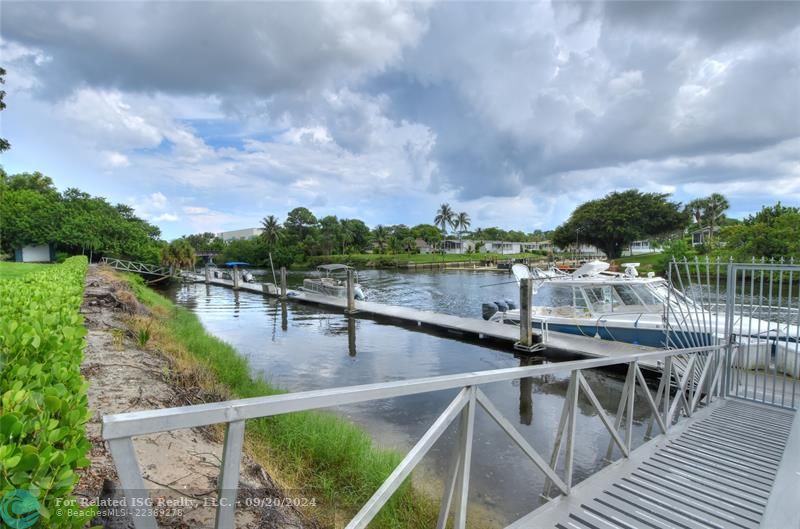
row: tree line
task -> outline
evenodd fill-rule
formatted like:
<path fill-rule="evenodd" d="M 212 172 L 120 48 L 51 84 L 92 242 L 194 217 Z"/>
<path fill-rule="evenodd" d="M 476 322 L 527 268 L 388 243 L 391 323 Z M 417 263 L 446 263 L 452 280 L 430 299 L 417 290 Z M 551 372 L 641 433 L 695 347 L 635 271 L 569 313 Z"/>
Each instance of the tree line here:
<path fill-rule="evenodd" d="M 212 252 L 221 256 L 216 261 L 244 261 L 257 265 L 267 265 L 271 253 L 275 267 L 307 263 L 313 257 L 370 253 L 395 255 L 417 253 L 419 239 L 435 251 L 443 249 L 442 240 L 455 237 L 477 241 L 469 251 L 480 251 L 480 241 L 500 240 L 526 242 L 548 240 L 566 250 L 578 244 L 591 244 L 603 251 L 610 259 L 617 258 L 633 241 L 647 238 L 665 241 L 671 252 L 690 253 L 694 248 L 681 242 L 695 230 L 707 230 L 700 251 L 742 259 L 753 257 L 800 257 L 800 211 L 795 207 L 772 205 L 741 221 L 727 218 L 728 200 L 718 193 L 683 204 L 670 200 L 667 194 L 641 192 L 634 190 L 615 192 L 578 206 L 564 223 L 552 232 L 538 230 L 529 233 L 492 227 L 470 230 L 472 222 L 468 212 L 456 213 L 449 204 L 441 204 L 429 224 L 368 226 L 362 220 L 331 215 L 318 218 L 306 207 L 293 208 L 283 220 L 270 214 L 261 221 L 262 235 L 255 239 L 224 242 L 212 233 L 188 235 L 169 243 L 163 241 L 158 227 L 137 216 L 132 208 L 124 204 L 114 204 L 73 187 L 59 193 L 50 178 L 38 172 L 9 175 L 0 168 L 0 250 L 7 255 L 21 245 L 54 243 L 62 256 L 80 254 L 117 257 L 172 266 L 189 266 L 200 252 Z"/>

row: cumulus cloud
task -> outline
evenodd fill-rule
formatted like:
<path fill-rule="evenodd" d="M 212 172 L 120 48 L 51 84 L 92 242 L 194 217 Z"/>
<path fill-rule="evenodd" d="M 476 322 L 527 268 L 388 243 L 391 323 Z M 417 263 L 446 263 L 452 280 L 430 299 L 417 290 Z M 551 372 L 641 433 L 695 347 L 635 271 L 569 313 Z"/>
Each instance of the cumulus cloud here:
<path fill-rule="evenodd" d="M 630 186 L 676 194 L 680 200 L 709 189 L 727 191 L 743 211 L 785 189 L 797 201 L 798 160 L 800 127 L 800 2 L 733 2 L 348 3 L 174 2 L 59 3 L 13 2 L 3 6 L 1 48 L 9 70 L 9 102 L 4 131 L 12 140 L 11 160 L 18 164 L 36 141 L 47 143 L 56 167 L 72 162 L 111 176 L 122 196 L 137 196 L 143 214 L 195 228 L 221 229 L 304 204 L 328 212 L 374 218 L 374 223 L 429 221 L 427 209 L 444 200 L 471 211 L 474 220 L 508 226 L 553 227 L 580 201 Z M 393 207 L 414 219 L 382 219 Z M 30 128 L 51 121 L 57 125 L 36 135 Z M 160 205 L 155 193 L 176 198 Z"/>

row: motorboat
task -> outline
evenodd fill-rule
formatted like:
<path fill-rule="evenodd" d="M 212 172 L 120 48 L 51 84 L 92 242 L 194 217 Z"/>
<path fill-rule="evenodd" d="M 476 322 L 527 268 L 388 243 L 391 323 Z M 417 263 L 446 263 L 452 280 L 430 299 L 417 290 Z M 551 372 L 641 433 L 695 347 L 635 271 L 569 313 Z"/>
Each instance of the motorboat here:
<path fill-rule="evenodd" d="M 638 274 L 638 263 L 625 263 L 623 272 L 610 272 L 608 263 L 600 261 L 589 261 L 569 275 L 555 268 L 547 270 L 531 269 L 521 264 L 513 265 L 512 272 L 519 283 L 523 277 L 532 280 L 531 318 L 532 328 L 660 348 L 683 348 L 718 344 L 725 336 L 725 315 L 715 311 L 711 311 L 700 302 L 676 289 L 666 280 L 651 272 L 643 277 Z M 774 347 L 776 339 L 769 339 L 770 332 L 780 337 L 785 346 L 798 334 L 796 326 L 787 323 L 779 324 L 779 331 L 758 319 L 739 314 L 733 328 L 744 332 L 734 332 L 734 340 L 746 345 L 751 342 L 759 347 Z M 520 311 L 512 301 L 505 300 L 482 304 L 484 320 L 519 325 Z M 765 334 L 759 330 L 763 328 L 772 329 Z M 758 328 L 759 332 L 747 332 Z"/>
<path fill-rule="evenodd" d="M 316 267 L 317 277 L 309 278 L 304 279 L 303 283 L 302 290 L 329 296 L 347 298 L 347 275 L 348 271 L 352 270 L 354 275 L 354 296 L 356 300 L 365 300 L 366 297 L 361 286 L 358 282 L 358 275 L 356 270 L 348 265 L 340 264 L 327 264 Z"/>

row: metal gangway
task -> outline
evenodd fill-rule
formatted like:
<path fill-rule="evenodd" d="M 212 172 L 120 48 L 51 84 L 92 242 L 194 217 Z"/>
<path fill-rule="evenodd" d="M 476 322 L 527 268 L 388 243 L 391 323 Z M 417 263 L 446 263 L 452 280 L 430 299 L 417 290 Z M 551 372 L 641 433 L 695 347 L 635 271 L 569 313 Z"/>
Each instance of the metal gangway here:
<path fill-rule="evenodd" d="M 160 280 L 181 275 L 180 271 L 172 268 L 132 261 L 115 258 L 102 257 L 100 263 L 119 271 L 132 272 L 150 276 L 155 276 Z"/>
<path fill-rule="evenodd" d="M 365 528 L 411 474 L 452 423 L 457 427 L 457 438 L 440 505 L 437 528 L 466 528 L 476 414 L 485 414 L 519 447 L 526 458 L 546 477 L 542 494 L 550 501 L 509 525 L 510 529 L 758 528 L 779 529 L 800 527 L 800 425 L 796 411 L 800 402 L 798 363 L 800 356 L 800 321 L 796 321 L 797 290 L 800 267 L 727 263 L 722 281 L 725 300 L 724 336 L 703 340 L 710 327 L 682 328 L 682 339 L 695 341 L 700 345 L 590 359 L 294 393 L 175 408 L 133 412 L 103 417 L 103 438 L 108 442 L 127 501 L 139 505 L 146 490 L 134 447 L 133 437 L 180 429 L 225 424 L 224 452 L 219 468 L 216 528 L 233 528 L 246 421 L 259 418 L 440 391 L 456 391 L 456 395 L 367 502 L 348 523 L 346 529 Z M 552 431 L 553 450 L 543 454 L 532 445 L 480 388 L 487 384 L 557 374 L 569 374 L 569 384 L 557 428 Z M 596 439 L 579 433 L 577 416 L 588 405 L 604 427 L 619 458 L 577 483 L 574 470 L 576 449 Z M 615 411 L 604 409 L 584 372 L 616 366 L 626 369 L 625 382 Z M 754 297 L 741 296 L 750 289 L 775 293 L 775 318 L 766 319 L 767 328 L 748 333 L 740 332 Z M 634 435 L 634 405 L 649 409 L 649 426 L 641 438 Z M 136 529 L 155 529 L 158 523 L 147 511 L 133 517 Z M 664 367 L 657 381 L 645 379 L 641 365 L 658 362 Z M 708 316 L 700 302 L 682 306 L 693 311 L 692 320 Z"/>

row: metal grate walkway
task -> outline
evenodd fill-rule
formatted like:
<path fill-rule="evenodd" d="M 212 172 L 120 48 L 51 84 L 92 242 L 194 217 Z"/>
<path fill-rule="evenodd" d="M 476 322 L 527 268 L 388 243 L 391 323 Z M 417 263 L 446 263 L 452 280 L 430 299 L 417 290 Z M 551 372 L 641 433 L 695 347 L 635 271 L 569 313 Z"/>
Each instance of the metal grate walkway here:
<path fill-rule="evenodd" d="M 571 496 L 557 499 L 512 524 L 509 529 L 557 528 L 562 529 L 592 529 L 759 528 L 785 449 L 795 416 L 794 412 L 729 398 L 697 414 L 686 423 L 686 427 L 661 441 L 652 441 L 636 450 L 630 459 L 620 461 L 591 477 L 574 489 Z"/>

